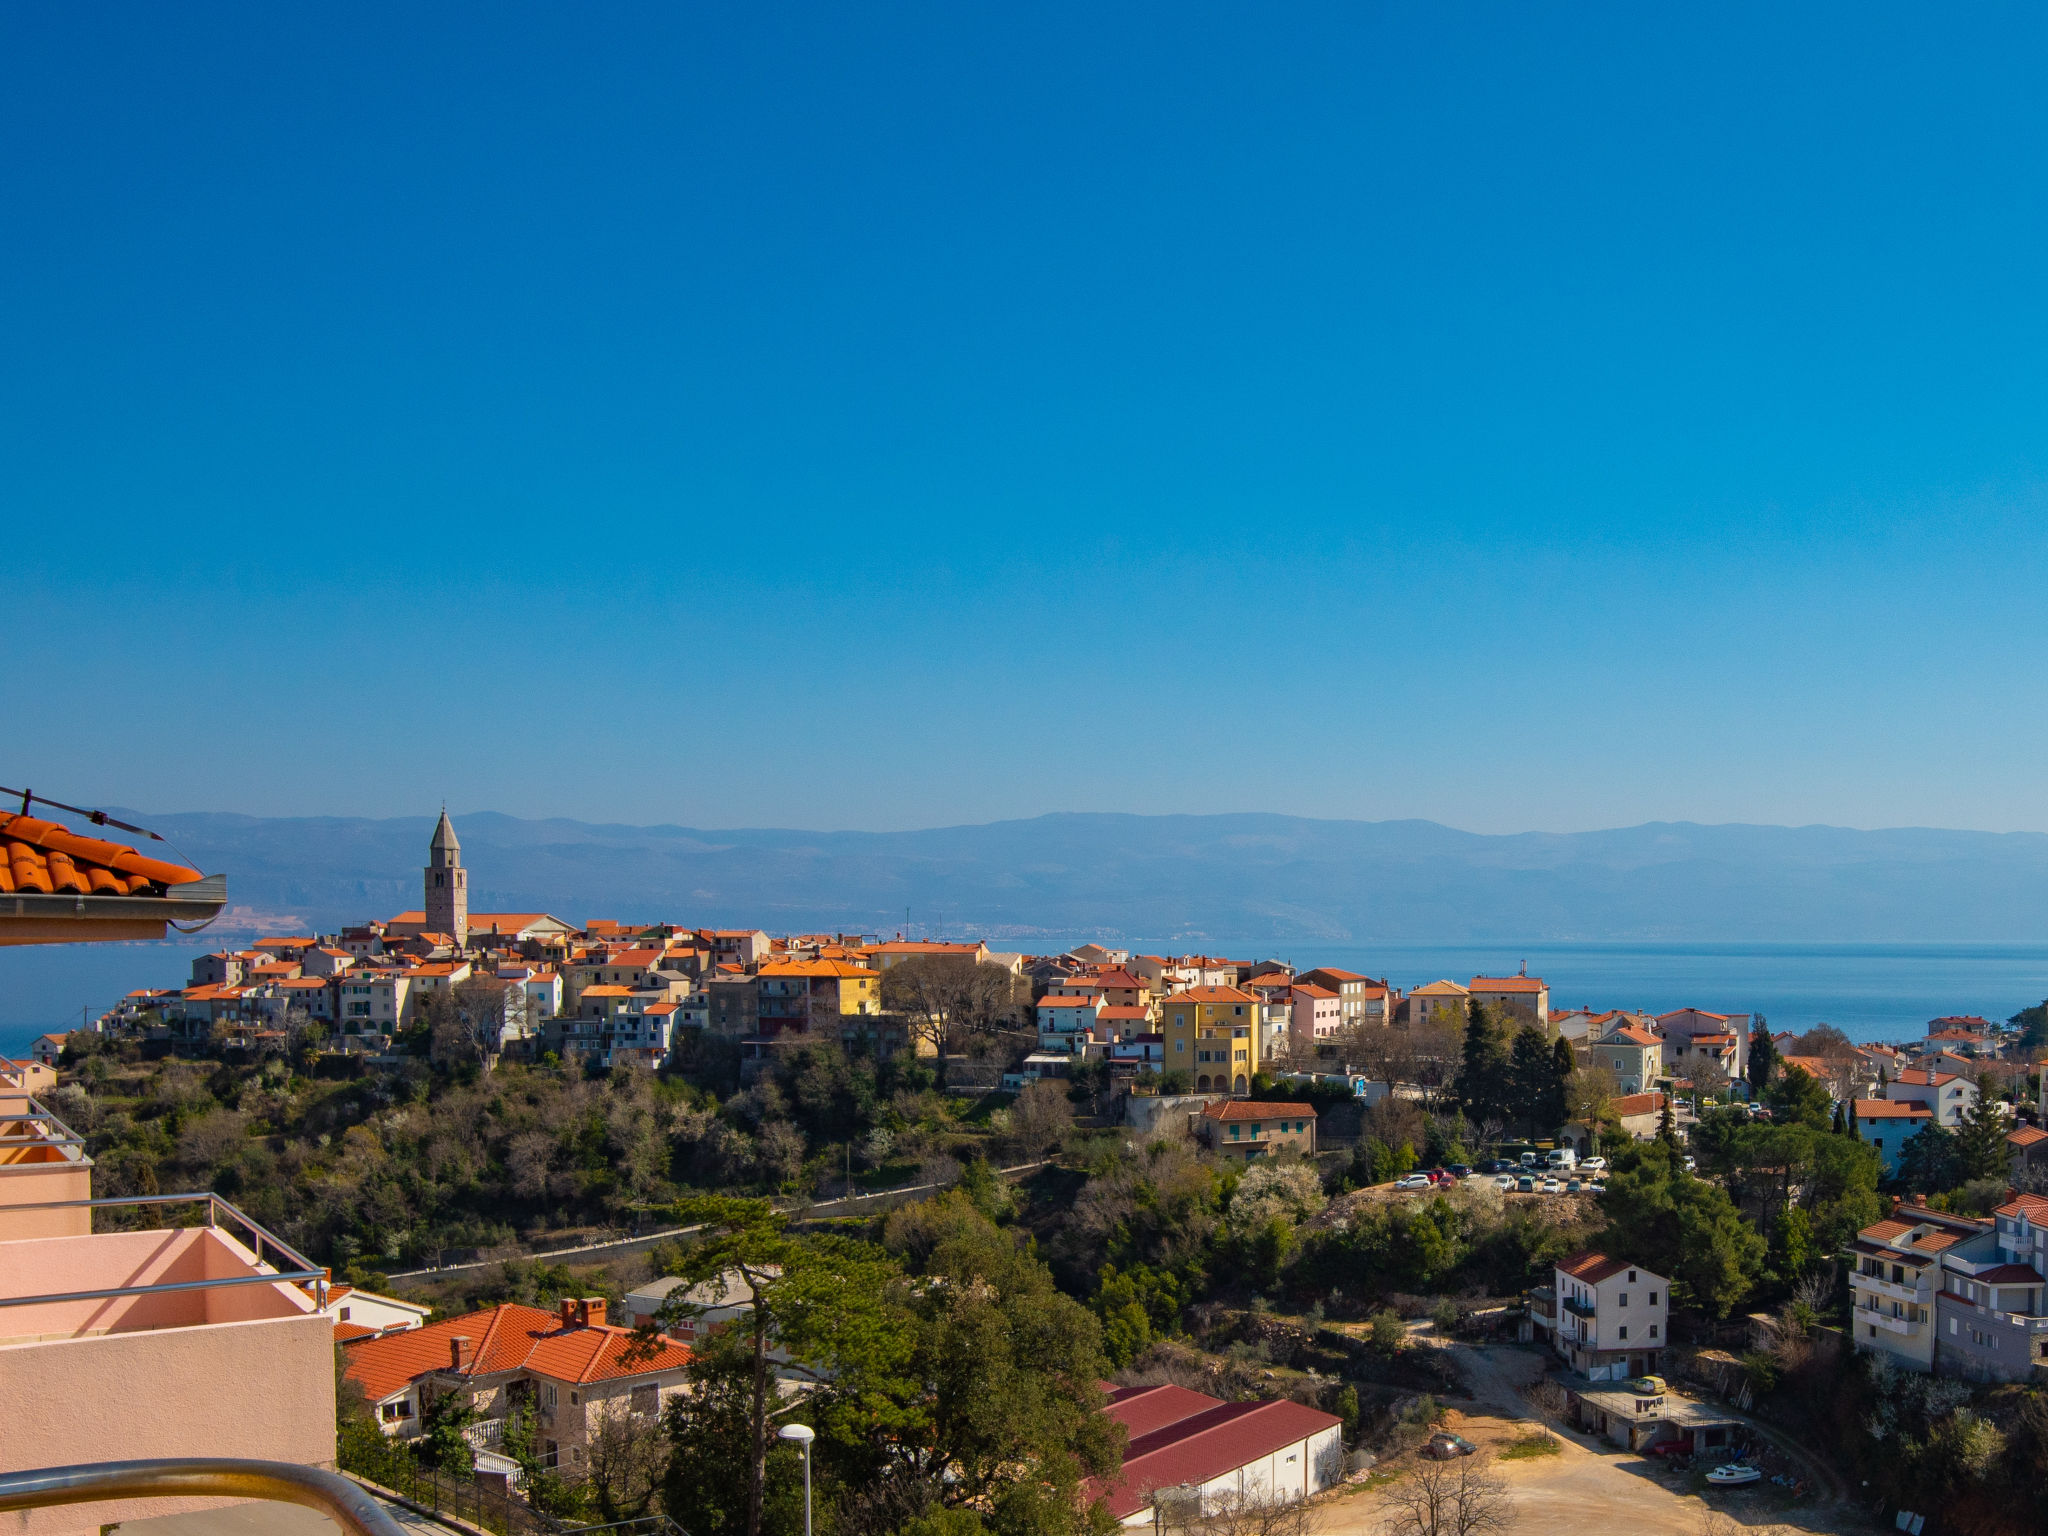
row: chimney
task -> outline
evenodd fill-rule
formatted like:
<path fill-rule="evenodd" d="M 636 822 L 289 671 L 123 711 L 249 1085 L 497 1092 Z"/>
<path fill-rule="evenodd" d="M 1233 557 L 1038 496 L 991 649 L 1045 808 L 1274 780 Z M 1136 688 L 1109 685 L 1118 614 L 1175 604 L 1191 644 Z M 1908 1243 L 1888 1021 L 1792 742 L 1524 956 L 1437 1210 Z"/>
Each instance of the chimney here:
<path fill-rule="evenodd" d="M 451 1370 L 462 1371 L 469 1362 L 471 1340 L 466 1336 L 452 1336 L 449 1341 Z"/>
<path fill-rule="evenodd" d="M 560 1324 L 563 1329 L 568 1329 L 577 1325 L 577 1304 L 573 1299 L 564 1297 L 559 1300 Z"/>
<path fill-rule="evenodd" d="M 583 1298 L 579 1305 L 582 1315 L 582 1319 L 586 1326 L 605 1326 L 607 1316 L 607 1301 L 602 1297 Z"/>

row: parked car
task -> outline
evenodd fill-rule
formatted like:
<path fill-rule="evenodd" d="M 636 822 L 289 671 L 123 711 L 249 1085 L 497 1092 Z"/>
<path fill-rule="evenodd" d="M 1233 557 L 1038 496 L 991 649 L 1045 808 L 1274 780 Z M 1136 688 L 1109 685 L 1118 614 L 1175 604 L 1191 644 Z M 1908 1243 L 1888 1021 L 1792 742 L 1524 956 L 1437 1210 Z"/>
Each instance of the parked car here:
<path fill-rule="evenodd" d="M 1481 1162 L 1478 1166 L 1478 1170 L 1483 1174 L 1496 1175 L 1509 1171 L 1514 1165 L 1499 1159 L 1488 1159 Z"/>
<path fill-rule="evenodd" d="M 1432 1180 L 1427 1174 L 1415 1173 L 1397 1179 L 1393 1187 L 1398 1190 L 1427 1190 L 1435 1187 Z"/>
<path fill-rule="evenodd" d="M 1644 1451 L 1645 1456 L 1668 1460 L 1680 1460 L 1690 1457 L 1692 1450 L 1690 1441 L 1685 1439 L 1669 1439 L 1653 1444 Z"/>
<path fill-rule="evenodd" d="M 1507 1173 L 1502 1173 L 1496 1177 L 1495 1182 L 1498 1187 L 1503 1190 L 1514 1190 L 1517 1185 L 1517 1179 L 1515 1175 Z"/>
<path fill-rule="evenodd" d="M 1707 1471 L 1706 1480 L 1709 1485 L 1722 1487 L 1742 1486 L 1759 1482 L 1763 1475 L 1760 1468 L 1742 1462 L 1730 1462 Z"/>
<path fill-rule="evenodd" d="M 1453 1433 L 1440 1431 L 1436 1433 L 1422 1449 L 1422 1454 L 1429 1459 L 1445 1460 L 1474 1454 L 1477 1448 L 1471 1441 Z"/>
<path fill-rule="evenodd" d="M 1579 1167 L 1582 1172 L 1601 1172 L 1606 1170 L 1608 1163 L 1604 1157 L 1597 1155 L 1581 1160 Z"/>
<path fill-rule="evenodd" d="M 1516 1182 L 1516 1188 L 1518 1192 L 1531 1193 L 1536 1191 L 1537 1185 L 1535 1177 L 1531 1175 L 1525 1174 L 1520 1176 Z"/>
<path fill-rule="evenodd" d="M 1556 1177 L 1548 1177 L 1543 1180 L 1541 1188 L 1543 1193 L 1550 1194 L 1562 1193 L 1564 1187 Z"/>
<path fill-rule="evenodd" d="M 1425 1171 L 1425 1176 L 1433 1186 L 1449 1185 L 1456 1182 L 1453 1176 L 1446 1168 L 1436 1167 Z"/>
<path fill-rule="evenodd" d="M 1651 1374 L 1632 1379 L 1629 1384 L 1631 1391 L 1641 1395 L 1664 1395 L 1668 1389 L 1665 1379 L 1658 1375 Z"/>
<path fill-rule="evenodd" d="M 1589 1186 L 1587 1192 L 1596 1195 L 1604 1195 L 1606 1188 L 1604 1182 L 1595 1182 Z"/>
<path fill-rule="evenodd" d="M 1462 1180 L 1471 1176 L 1474 1170 L 1469 1165 L 1455 1164 L 1449 1166 L 1446 1171 L 1454 1178 Z"/>
<path fill-rule="evenodd" d="M 1533 1151 L 1521 1153 L 1519 1160 L 1519 1165 L 1524 1168 L 1535 1168 L 1539 1162 L 1539 1155 Z"/>
<path fill-rule="evenodd" d="M 1582 1191 L 1583 1183 L 1579 1178 L 1573 1177 L 1565 1183 L 1565 1193 L 1578 1193 Z"/>

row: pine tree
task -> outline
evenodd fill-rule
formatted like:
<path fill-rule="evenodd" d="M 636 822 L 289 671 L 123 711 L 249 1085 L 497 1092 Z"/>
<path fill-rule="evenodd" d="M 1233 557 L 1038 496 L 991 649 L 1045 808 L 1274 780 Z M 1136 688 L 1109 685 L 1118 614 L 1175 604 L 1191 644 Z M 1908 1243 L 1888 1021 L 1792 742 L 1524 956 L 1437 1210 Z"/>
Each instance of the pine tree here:
<path fill-rule="evenodd" d="M 1510 1101 L 1515 1117 L 1529 1133 L 1540 1136 L 1552 1133 L 1563 1123 L 1564 1115 L 1561 1092 L 1555 1076 L 1554 1056 L 1541 1031 L 1533 1025 L 1524 1025 L 1515 1035 L 1509 1060 Z"/>
<path fill-rule="evenodd" d="M 1670 1096 L 1662 1095 L 1657 1138 L 1666 1146 L 1676 1151 L 1678 1144 L 1675 1123 Z"/>
<path fill-rule="evenodd" d="M 1839 1135 L 1844 1132 L 1844 1118 L 1843 1105 L 1839 1102 L 1835 1105 L 1832 1128 L 1833 1133 Z"/>

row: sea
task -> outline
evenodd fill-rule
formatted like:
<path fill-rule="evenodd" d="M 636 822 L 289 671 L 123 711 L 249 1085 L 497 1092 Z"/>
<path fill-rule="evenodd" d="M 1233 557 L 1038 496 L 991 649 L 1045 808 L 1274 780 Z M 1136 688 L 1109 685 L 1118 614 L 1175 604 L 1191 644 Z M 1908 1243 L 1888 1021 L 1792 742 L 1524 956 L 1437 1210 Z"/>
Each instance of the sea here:
<path fill-rule="evenodd" d="M 1209 939 L 1202 948 L 1239 959 L 1284 959 L 1302 968 L 1328 964 L 1387 979 L 1404 990 L 1435 980 L 1526 972 L 1549 982 L 1553 1008 L 1635 1008 L 1657 1013 L 1691 1005 L 1715 1012 L 1762 1014 L 1774 1030 L 1802 1031 L 1818 1023 L 1834 1024 L 1858 1041 L 1907 1039 L 1924 1034 L 1929 1020 L 1945 1015 L 1977 1015 L 1998 1021 L 2048 998 L 2048 944 L 1485 943 L 1448 945 L 1233 942 Z M 0 1053 L 18 1054 L 41 1032 L 77 1026 L 134 988 L 184 984 L 198 943 L 0 948 Z M 1184 942 L 1170 946 L 1137 943 L 1139 951 L 1182 952 Z"/>

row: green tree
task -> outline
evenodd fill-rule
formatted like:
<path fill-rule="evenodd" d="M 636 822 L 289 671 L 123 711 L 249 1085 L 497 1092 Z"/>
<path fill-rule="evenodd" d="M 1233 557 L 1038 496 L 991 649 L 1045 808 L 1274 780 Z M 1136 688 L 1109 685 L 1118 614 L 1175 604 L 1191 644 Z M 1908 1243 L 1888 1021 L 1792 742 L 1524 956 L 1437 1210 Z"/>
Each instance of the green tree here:
<path fill-rule="evenodd" d="M 1753 1096 L 1760 1095 L 1769 1086 L 1778 1062 L 1776 1049 L 1763 1016 L 1758 1016 L 1752 1024 L 1746 1066 L 1746 1074 Z"/>
<path fill-rule="evenodd" d="M 893 1429 L 909 1344 L 896 1310 L 901 1274 L 892 1260 L 868 1243 L 837 1235 L 797 1235 L 787 1229 L 787 1218 L 765 1201 L 712 1197 L 679 1202 L 670 1213 L 678 1225 L 703 1227 L 703 1235 L 685 1252 L 678 1271 L 686 1282 L 663 1304 L 654 1326 L 665 1330 L 707 1309 L 687 1299 L 693 1290 L 715 1305 L 734 1297 L 751 1302 L 746 1315 L 720 1332 L 745 1342 L 745 1381 L 732 1382 L 730 1351 L 722 1351 L 712 1365 L 727 1376 L 703 1383 L 719 1397 L 696 1419 L 685 1404 L 670 1427 L 701 1446 L 706 1432 L 730 1432 L 731 1397 L 737 1392 L 744 1410 L 744 1517 L 737 1529 L 760 1536 L 766 1473 L 775 1417 L 793 1410 L 769 1364 L 772 1349 L 787 1357 L 779 1373 L 812 1380 L 817 1386 L 806 1407 L 822 1437 L 832 1425 L 865 1422 L 872 1433 Z M 686 1527 L 707 1536 L 713 1528 L 700 1524 Z"/>
<path fill-rule="evenodd" d="M 466 1393 L 446 1390 L 434 1396 L 425 1404 L 421 1419 L 421 1433 L 413 1448 L 422 1465 L 466 1476 L 474 1472 L 474 1449 L 463 1435 L 463 1430 L 478 1419 L 477 1413 Z"/>
<path fill-rule="evenodd" d="M 1938 1193 L 1955 1188 L 1963 1182 L 1955 1135 L 1944 1127 L 1931 1122 L 1903 1143 L 1900 1149 L 1896 1173 L 1897 1182 L 1909 1191 L 1922 1194 Z"/>
<path fill-rule="evenodd" d="M 2009 1170 L 2011 1154 L 2006 1141 L 2008 1126 L 1995 1095 L 1995 1083 L 1988 1073 L 1980 1076 L 1978 1100 L 1965 1113 L 1956 1131 L 1954 1145 L 1959 1183 L 2002 1176 Z"/>
<path fill-rule="evenodd" d="M 1833 1100 L 1826 1087 L 1799 1066 L 1792 1064 L 1776 1075 L 1763 1094 L 1778 1124 L 1802 1124 L 1824 1130 L 1829 1127 Z"/>
<path fill-rule="evenodd" d="M 1527 1135 L 1549 1135 L 1565 1121 L 1562 1086 L 1558 1078 L 1556 1057 L 1551 1043 L 1535 1025 L 1523 1025 L 1515 1034 L 1510 1050 L 1508 1067 L 1509 1095 L 1517 1123 Z"/>
<path fill-rule="evenodd" d="M 991 1224 L 965 1200 L 951 1193 L 932 1202 L 916 1246 L 902 1250 L 916 1272 L 908 1291 L 912 1350 L 904 1418 L 886 1447 L 871 1439 L 863 1478 L 897 1481 L 907 1502 L 989 1510 L 990 1529 L 1014 1536 L 1081 1536 L 1089 1524 L 1078 1494 L 1083 1478 L 1111 1474 L 1121 1464 L 1120 1435 L 1104 1414 L 1098 1383 L 1108 1368 L 1097 1317 L 1055 1288 L 1051 1274 L 1022 1239 Z M 918 1261 L 918 1251 L 933 1232 L 938 1238 Z"/>
<path fill-rule="evenodd" d="M 1457 1097 L 1469 1120 L 1482 1123 L 1492 1118 L 1507 1122 L 1516 1117 L 1508 1046 L 1503 1029 L 1490 1008 L 1476 1001 L 1469 1007 L 1456 1086 Z"/>
<path fill-rule="evenodd" d="M 1600 1239 L 1605 1249 L 1667 1276 L 1684 1297 L 1714 1317 L 1723 1318 L 1750 1291 L 1763 1266 L 1766 1242 L 1741 1216 L 1722 1187 L 1687 1174 L 1677 1150 L 1655 1140 L 1626 1149 L 1617 1156 L 1600 1203 L 1607 1222 Z"/>

